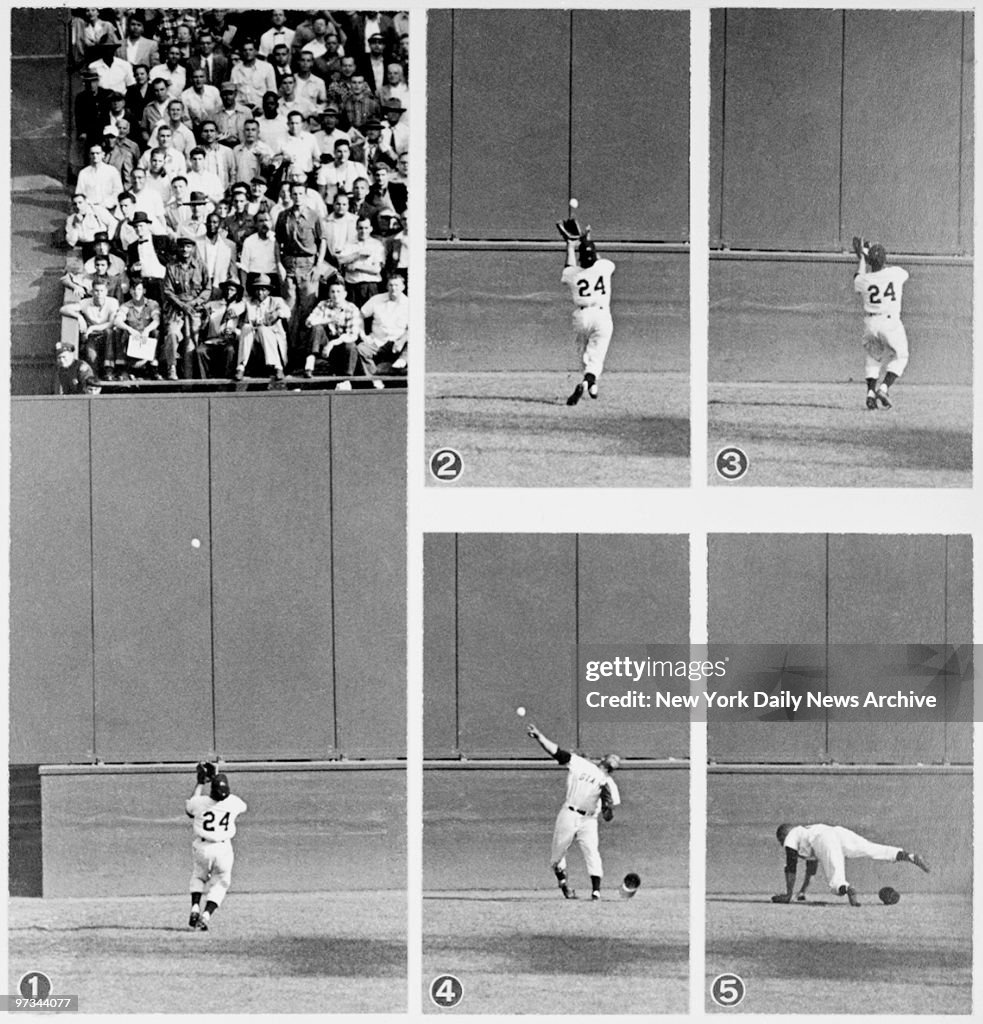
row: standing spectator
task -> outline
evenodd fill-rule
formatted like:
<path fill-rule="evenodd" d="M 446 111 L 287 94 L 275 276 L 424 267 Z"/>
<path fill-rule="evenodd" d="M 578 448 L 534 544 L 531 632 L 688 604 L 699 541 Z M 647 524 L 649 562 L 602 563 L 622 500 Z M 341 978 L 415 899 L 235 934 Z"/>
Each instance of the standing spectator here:
<path fill-rule="evenodd" d="M 339 108 L 339 112 L 344 112 L 344 103 L 352 93 L 352 81 L 356 74 L 356 63 L 354 57 L 346 55 L 340 59 L 338 77 L 331 77 L 327 89 L 329 102 L 335 103 Z M 348 128 L 352 126 L 346 122 L 344 127 Z"/>
<path fill-rule="evenodd" d="M 275 153 L 280 150 L 282 139 L 288 134 L 286 116 L 280 112 L 279 97 L 276 92 L 271 91 L 264 94 L 262 101 L 262 115 L 256 118 L 259 128 L 259 139 Z"/>
<path fill-rule="evenodd" d="M 72 25 L 72 55 L 76 65 L 84 65 L 90 63 L 98 54 L 98 47 L 106 41 L 118 41 L 115 27 L 109 22 L 102 19 L 98 8 L 83 9 L 82 19 L 74 18 Z"/>
<path fill-rule="evenodd" d="M 105 104 L 102 115 L 102 129 L 111 126 L 119 129 L 119 124 L 127 117 L 125 94 L 118 92 L 103 93 Z"/>
<path fill-rule="evenodd" d="M 363 206 L 364 213 L 374 220 L 379 211 L 391 209 L 401 215 L 407 209 L 407 191 L 406 186 L 390 181 L 390 170 L 388 165 L 384 163 L 374 165 L 371 172 L 372 184 Z"/>
<path fill-rule="evenodd" d="M 220 87 L 227 81 L 231 72 L 231 65 L 227 56 L 221 53 L 216 52 L 216 43 L 214 35 L 210 31 L 204 30 L 198 35 L 198 53 L 192 57 L 189 63 L 191 70 L 201 67 L 205 72 L 207 84 Z"/>
<path fill-rule="evenodd" d="M 386 64 L 386 73 L 385 82 L 380 91 L 380 98 L 384 111 L 387 104 L 394 100 L 398 101 L 400 109 L 407 109 L 409 105 L 409 87 L 405 80 L 402 65 L 395 61 Z"/>
<path fill-rule="evenodd" d="M 130 63 L 118 56 L 116 42 L 110 41 L 99 44 L 97 50 L 98 56 L 89 66 L 89 70 L 96 72 L 100 89 L 106 92 L 118 92 L 123 95 L 129 87 L 136 83 Z"/>
<path fill-rule="evenodd" d="M 342 116 L 347 122 L 348 126 L 362 131 L 367 122 L 377 119 L 380 112 L 380 105 L 378 100 L 370 91 L 364 76 L 357 73 L 352 75 L 347 97 L 340 103 L 340 109 Z"/>
<path fill-rule="evenodd" d="M 366 324 L 371 323 L 371 329 L 358 346 L 363 366 L 369 374 L 385 373 L 404 370 L 407 364 L 407 349 L 409 322 L 409 302 L 405 292 L 405 283 L 400 273 L 389 273 L 386 284 L 386 292 L 371 297 L 362 307 L 361 312 Z M 383 382 L 376 380 L 373 386 L 380 387 Z"/>
<path fill-rule="evenodd" d="M 177 45 L 168 45 L 166 52 L 166 59 L 164 63 L 153 66 L 149 73 L 152 82 L 157 78 L 163 78 L 168 84 L 168 93 L 171 99 L 179 99 L 181 94 L 188 85 L 186 68 L 182 62 L 180 50 Z"/>
<path fill-rule="evenodd" d="M 370 218 L 360 215 L 356 223 L 356 241 L 338 254 L 338 261 L 343 270 L 350 298 L 361 308 L 380 290 L 382 279 L 382 272 L 386 259 L 385 245 L 371 234 L 372 228 Z"/>
<path fill-rule="evenodd" d="M 236 181 L 249 182 L 258 176 L 268 173 L 273 162 L 274 152 L 270 146 L 260 140 L 259 133 L 259 122 L 251 117 L 243 124 L 243 141 L 232 150 L 232 167 L 229 175 Z"/>
<path fill-rule="evenodd" d="M 151 97 L 144 107 L 141 122 L 141 131 L 145 144 L 149 144 L 151 136 L 158 123 L 167 120 L 167 107 L 170 99 L 169 84 L 167 78 L 151 76 L 150 91 Z"/>
<path fill-rule="evenodd" d="M 391 169 L 395 166 L 396 154 L 385 146 L 382 139 L 382 122 L 376 118 L 371 118 L 363 127 L 365 137 L 361 145 L 352 155 L 369 169 L 381 163 L 387 163 Z"/>
<path fill-rule="evenodd" d="M 261 274 L 267 275 L 271 280 L 271 288 L 275 294 L 281 294 L 282 286 L 279 275 L 279 261 L 276 241 L 273 234 L 270 213 L 260 210 L 255 216 L 255 232 L 246 236 L 242 241 L 239 260 L 240 281 L 244 290 L 248 289 L 255 277 Z"/>
<path fill-rule="evenodd" d="M 244 181 L 238 181 L 231 188 L 232 208 L 222 225 L 228 239 L 235 247 L 237 254 L 241 251 L 242 244 L 246 237 L 255 231 L 255 219 L 248 209 L 250 194 L 249 186 Z"/>
<path fill-rule="evenodd" d="M 86 197 L 92 206 L 99 206 L 111 214 L 115 211 L 119 193 L 124 190 L 118 169 L 105 164 L 105 152 L 101 143 L 96 142 L 89 147 L 89 164 L 79 172 L 75 190 Z"/>
<path fill-rule="evenodd" d="M 299 112 L 305 121 L 315 111 L 313 105 L 305 98 L 297 94 L 296 85 L 296 78 L 291 70 L 280 78 L 278 93 L 281 109 L 287 112 L 288 117 L 291 112 Z"/>
<path fill-rule="evenodd" d="M 281 44 L 275 47 L 269 59 L 269 63 L 273 70 L 277 90 L 279 91 L 285 76 L 294 74 L 291 64 L 291 50 L 286 46 Z"/>
<path fill-rule="evenodd" d="M 98 394 L 100 390 L 98 381 L 90 365 L 76 358 L 76 349 L 69 342 L 60 342 L 55 345 L 56 364 L 52 392 L 56 395 Z"/>
<path fill-rule="evenodd" d="M 111 251 L 115 254 L 125 258 L 131 244 L 137 240 L 137 232 L 132 220 L 135 214 L 135 199 L 132 193 L 128 191 L 123 191 L 118 198 L 118 219 L 110 237 Z"/>
<path fill-rule="evenodd" d="M 276 80 L 271 66 L 268 62 L 258 60 L 255 40 L 246 40 L 242 47 L 242 61 L 232 69 L 229 79 L 238 86 L 240 99 L 255 112 L 262 108 L 264 94 L 271 92 L 276 93 Z"/>
<path fill-rule="evenodd" d="M 293 109 L 287 116 L 287 135 L 282 138 L 277 156 L 290 174 L 295 171 L 302 172 L 306 180 L 320 164 L 320 149 L 315 139 L 304 127 L 304 119 L 301 113 Z"/>
<path fill-rule="evenodd" d="M 154 234 L 161 235 L 166 235 L 165 212 L 164 199 L 158 188 L 148 185 L 148 170 L 137 166 L 132 173 L 133 183 L 131 190 L 134 199 L 135 213 L 143 212 L 148 215 Z"/>
<path fill-rule="evenodd" d="M 191 150 L 190 159 L 191 165 L 187 176 L 189 188 L 193 192 L 203 193 L 213 204 L 217 203 L 225 191 L 224 187 L 216 174 L 206 169 L 205 165 L 206 155 L 204 148 L 197 146 Z"/>
<path fill-rule="evenodd" d="M 218 142 L 229 147 L 233 147 L 239 144 L 244 136 L 244 126 L 246 121 L 254 117 L 252 110 L 247 106 L 237 101 L 238 87 L 233 82 L 224 82 L 220 87 L 220 94 L 222 102 L 222 107 L 213 119 L 218 131 Z"/>
<path fill-rule="evenodd" d="M 360 362 L 357 346 L 361 335 L 361 318 L 358 308 L 352 303 L 347 301 L 345 283 L 340 280 L 333 280 L 328 287 L 328 298 L 317 305 L 306 320 L 305 325 L 311 332 L 310 348 L 304 364 L 303 377 L 310 379 L 316 374 L 349 377 L 355 375 Z M 338 383 L 336 390 L 348 390 L 351 386 L 349 381 Z"/>
<path fill-rule="evenodd" d="M 314 132 L 314 138 L 318 143 L 322 156 L 326 155 L 330 161 L 334 156 L 334 145 L 337 140 L 341 139 L 350 144 L 349 134 L 338 127 L 338 107 L 334 104 L 326 104 L 320 116 L 320 129 Z"/>
<path fill-rule="evenodd" d="M 267 275 L 261 273 L 254 281 L 245 301 L 243 312 L 237 325 L 240 333 L 237 363 L 233 379 L 242 380 L 254 346 L 257 342 L 261 348 L 267 369 L 278 381 L 284 378 L 287 359 L 287 345 L 285 326 L 291 314 L 287 305 L 282 298 L 272 296 L 270 290 L 271 281 Z"/>
<path fill-rule="evenodd" d="M 360 177 L 364 178 L 367 172 L 364 165 L 350 160 L 351 147 L 347 139 L 336 139 L 334 146 L 334 159 L 331 164 L 320 164 L 317 175 L 318 189 L 326 202 L 331 203 L 337 190 L 349 193 L 353 190 L 354 182 Z"/>
<path fill-rule="evenodd" d="M 410 134 L 409 127 L 402 103 L 395 99 L 387 102 L 383 107 L 383 125 L 380 140 L 381 144 L 390 155 L 398 158 L 398 154 L 409 149 Z"/>
<path fill-rule="evenodd" d="M 205 155 L 205 169 L 216 175 L 224 192 L 235 179 L 235 163 L 232 149 L 220 143 L 218 127 L 215 121 L 207 120 L 202 123 L 200 130 L 201 140 L 201 147 Z"/>
<path fill-rule="evenodd" d="M 118 55 L 129 63 L 135 74 L 137 65 L 143 65 L 145 73 L 152 66 L 158 64 L 157 47 L 157 42 L 145 36 L 145 24 L 142 12 L 135 10 L 127 17 L 127 26 L 125 35 L 117 50 Z"/>
<path fill-rule="evenodd" d="M 177 27 L 175 35 L 174 45 L 176 45 L 180 53 L 181 62 L 187 67 L 191 58 L 194 54 L 194 42 L 192 30 L 187 24 L 182 24 Z"/>
<path fill-rule="evenodd" d="M 213 9 L 205 12 L 203 19 L 203 29 L 208 31 L 215 41 L 215 48 L 227 56 L 231 51 L 239 30 L 236 24 L 229 22 L 227 16 L 228 12 L 223 9 Z"/>
<path fill-rule="evenodd" d="M 350 212 L 347 193 L 340 189 L 334 194 L 331 213 L 325 222 L 325 235 L 327 243 L 326 254 L 327 263 L 340 270 L 339 254 L 354 244 L 357 239 L 356 225 L 357 221 L 356 215 Z"/>
<path fill-rule="evenodd" d="M 87 69 L 82 72 L 83 91 L 76 96 L 74 102 L 74 121 L 78 142 L 83 151 L 94 142 L 101 139 L 101 132 L 104 121 L 106 102 L 100 91 L 97 72 Z"/>
<path fill-rule="evenodd" d="M 278 43 L 290 48 L 294 37 L 294 31 L 286 26 L 286 12 L 281 9 L 276 9 L 271 12 L 271 19 L 272 27 L 260 35 L 258 51 L 261 56 L 266 57 L 270 55 Z"/>
<path fill-rule="evenodd" d="M 184 379 L 192 378 L 197 341 L 201 328 L 206 302 L 211 291 L 204 268 L 196 256 L 196 240 L 191 234 L 181 234 L 177 240 L 178 258 L 167 267 L 163 286 L 165 335 L 162 356 L 167 379 L 176 381 L 178 360 L 180 360 Z"/>
<path fill-rule="evenodd" d="M 291 311 L 289 333 L 291 358 L 299 348 L 301 328 L 316 303 L 320 274 L 320 266 L 324 261 L 326 246 L 321 220 L 303 205 L 304 187 L 301 183 L 291 183 L 286 190 L 288 205 L 277 220 L 275 228 L 284 298 Z"/>
<path fill-rule="evenodd" d="M 147 296 L 145 282 L 138 274 L 130 279 L 130 296 L 121 306 L 114 321 L 115 327 L 120 336 L 121 348 L 126 360 L 125 368 L 120 379 L 126 379 L 135 371 L 145 372 L 159 379 L 158 363 L 156 357 L 161 312 L 158 302 Z"/>
<path fill-rule="evenodd" d="M 208 213 L 205 222 L 205 235 L 197 240 L 198 257 L 205 270 L 206 278 L 211 290 L 209 298 L 213 300 L 219 298 L 222 283 L 234 278 L 236 259 L 236 249 L 234 244 L 221 230 L 221 221 L 217 212 Z"/>
<path fill-rule="evenodd" d="M 145 151 L 138 162 L 138 166 L 150 167 L 151 161 L 155 153 L 162 154 L 165 173 L 171 177 L 180 174 L 185 174 L 187 170 L 187 164 L 184 154 L 173 145 L 173 133 L 169 124 L 159 123 L 155 131 L 155 146 Z"/>
<path fill-rule="evenodd" d="M 135 274 L 139 267 L 139 275 L 144 283 L 148 295 L 160 304 L 163 298 L 162 287 L 166 272 L 166 262 L 168 243 L 165 235 L 153 233 L 153 223 L 146 211 L 138 209 L 133 216 L 133 225 L 137 236 L 136 241 L 130 244 L 127 254 L 127 264 Z"/>
<path fill-rule="evenodd" d="M 386 83 L 387 56 L 384 36 L 378 31 L 370 35 L 368 52 L 364 55 L 359 63 L 360 71 L 372 92 L 378 97 Z"/>
<path fill-rule="evenodd" d="M 124 95 L 126 116 L 127 120 L 139 129 L 146 106 L 152 98 L 149 75 L 149 67 L 145 64 L 135 64 L 133 70 L 135 84 L 127 89 Z"/>
<path fill-rule="evenodd" d="M 197 67 L 191 71 L 191 86 L 181 94 L 182 102 L 190 117 L 193 128 L 197 131 L 203 122 L 214 118 L 222 108 L 221 94 L 218 87 L 206 83 L 206 75 L 203 67 Z"/>
<path fill-rule="evenodd" d="M 191 150 L 197 143 L 194 134 L 188 126 L 188 118 L 183 101 L 179 99 L 173 99 L 167 105 L 167 120 L 162 120 L 158 122 L 148 142 L 148 146 L 177 150 L 186 161 Z M 165 142 L 161 140 L 161 133 L 164 129 L 168 129 L 170 134 L 169 140 Z"/>
<path fill-rule="evenodd" d="M 296 91 L 316 113 L 320 114 L 327 102 L 326 87 L 323 79 L 314 74 L 314 59 L 310 52 L 305 50 L 300 53 L 297 59 L 298 67 L 296 78 Z"/>

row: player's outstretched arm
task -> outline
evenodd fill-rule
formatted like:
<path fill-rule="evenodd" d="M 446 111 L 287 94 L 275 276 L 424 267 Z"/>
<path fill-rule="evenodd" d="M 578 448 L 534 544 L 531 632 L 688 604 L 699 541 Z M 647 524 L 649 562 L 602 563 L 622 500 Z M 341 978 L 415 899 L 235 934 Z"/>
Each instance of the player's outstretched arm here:
<path fill-rule="evenodd" d="M 577 242 L 573 240 L 568 239 L 566 243 L 566 257 L 564 266 L 569 267 L 576 266 L 577 264 L 576 250 Z"/>
<path fill-rule="evenodd" d="M 538 742 L 545 752 L 552 756 L 556 754 L 559 748 L 557 744 L 545 737 L 535 725 L 531 724 L 527 727 L 527 734 Z"/>
<path fill-rule="evenodd" d="M 818 860 L 807 860 L 806 862 L 804 875 L 802 883 L 798 893 L 796 899 L 800 901 L 804 901 L 806 897 L 806 891 L 812 879 L 816 874 L 818 867 Z"/>

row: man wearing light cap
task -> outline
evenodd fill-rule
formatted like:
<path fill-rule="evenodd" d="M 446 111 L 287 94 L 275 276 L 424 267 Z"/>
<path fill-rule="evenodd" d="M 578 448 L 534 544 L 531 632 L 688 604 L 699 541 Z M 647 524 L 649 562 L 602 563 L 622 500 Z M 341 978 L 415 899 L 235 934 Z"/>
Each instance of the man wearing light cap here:
<path fill-rule="evenodd" d="M 77 359 L 75 347 L 67 342 L 60 342 L 55 346 L 56 364 L 53 380 L 53 395 L 64 395 L 98 394 L 100 389 L 98 381 L 90 365 L 84 361 Z"/>
<path fill-rule="evenodd" d="M 243 127 L 246 121 L 254 117 L 252 110 L 238 100 L 238 88 L 233 82 L 225 81 L 219 87 L 221 102 L 221 108 L 212 118 L 217 126 L 219 142 L 227 146 L 236 146 L 243 140 Z"/>
<path fill-rule="evenodd" d="M 196 255 L 196 237 L 187 231 L 180 233 L 176 242 L 178 258 L 167 267 L 163 286 L 165 335 L 163 341 L 161 359 L 168 379 L 177 380 L 177 366 L 180 358 L 184 379 L 190 379 L 193 375 L 194 356 L 207 300 L 211 292 L 205 269 Z"/>
<path fill-rule="evenodd" d="M 561 891 L 566 899 L 576 899 L 576 892 L 569 886 L 566 868 L 566 852 L 575 840 L 583 855 L 592 886 L 591 900 L 600 900 L 603 869 L 598 847 L 598 817 L 610 822 L 613 817 L 613 808 L 621 803 L 618 788 L 610 774 L 620 766 L 620 757 L 609 753 L 596 762 L 559 748 L 557 744 L 545 737 L 535 725 L 529 725 L 526 732 L 559 764 L 568 768 L 566 795 L 556 820 L 551 851 L 551 866 Z"/>

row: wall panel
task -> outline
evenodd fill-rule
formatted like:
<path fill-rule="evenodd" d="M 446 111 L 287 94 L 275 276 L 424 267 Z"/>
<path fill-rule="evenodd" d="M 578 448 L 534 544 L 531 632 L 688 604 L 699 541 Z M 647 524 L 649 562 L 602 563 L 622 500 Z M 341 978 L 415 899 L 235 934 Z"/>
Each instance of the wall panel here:
<path fill-rule="evenodd" d="M 550 213 L 567 199 L 569 143 L 570 14 L 562 10 L 487 11 L 467 9 L 454 11 L 453 152 L 452 208 L 454 233 L 460 238 L 541 238 L 554 218 Z"/>
<path fill-rule="evenodd" d="M 10 551 L 9 759 L 13 763 L 37 763 L 50 760 L 87 761 L 93 756 L 93 682 L 91 521 L 89 504 L 90 472 L 88 449 L 90 404 L 86 399 L 52 399 L 11 402 Z"/>
<path fill-rule="evenodd" d="M 582 535 L 578 537 L 578 618 L 580 643 L 689 643 L 689 562 L 688 539 L 684 536 L 620 535 Z M 581 710 L 580 745 L 599 754 L 611 749 L 624 757 L 689 758 L 689 725 L 687 721 L 622 723 L 608 723 L 585 721 Z"/>
<path fill-rule="evenodd" d="M 946 542 L 946 642 L 953 645 L 970 644 L 973 638 L 973 605 L 972 584 L 973 562 L 973 539 L 969 536 L 948 536 Z M 973 759 L 973 743 L 974 699 L 973 682 L 969 681 L 958 687 L 950 687 L 948 691 L 948 706 L 953 717 L 960 717 L 966 720 L 947 723 L 945 761 L 955 763 L 971 763 Z"/>
<path fill-rule="evenodd" d="M 576 540 L 570 535 L 512 534 L 463 534 L 458 537 L 459 744 L 465 756 L 526 756 L 537 748 L 514 713 L 517 706 L 527 706 L 530 718 L 552 739 L 564 746 L 576 744 L 575 702 L 573 676 L 576 635 Z"/>
<path fill-rule="evenodd" d="M 424 756 L 430 758 L 455 756 L 458 748 L 457 727 L 457 565 L 456 561 L 457 539 L 454 534 L 424 534 L 424 670 L 423 703 Z"/>
<path fill-rule="evenodd" d="M 731 10 L 726 15 L 726 84 L 723 157 L 723 237 L 732 248 L 784 249 L 789 248 L 823 249 L 836 247 L 839 234 L 839 169 L 842 12 L 833 11 Z"/>
<path fill-rule="evenodd" d="M 95 658 L 95 696 L 96 756 L 106 761 L 196 760 L 212 747 L 210 567 L 208 537 L 209 525 L 208 398 L 142 398 L 136 401 L 107 397 L 91 404 L 92 446 L 93 628 Z M 202 539 L 201 548 L 192 547 L 192 538 Z"/>
<path fill-rule="evenodd" d="M 349 756 L 401 756 L 406 748 L 406 393 L 393 391 L 368 398 L 354 393 L 331 399 L 334 617 L 337 744 Z"/>
<path fill-rule="evenodd" d="M 602 11 L 578 10 L 571 12 L 572 30 L 570 194 L 584 202 L 585 217 L 597 227 L 597 238 L 646 241 L 682 241 L 688 238 L 689 158 L 689 17 L 687 11 Z M 553 197 L 552 206 L 562 208 L 565 196 Z"/>
<path fill-rule="evenodd" d="M 216 747 L 226 758 L 325 758 L 334 748 L 331 470 L 329 401 L 322 396 L 300 395 L 247 397 L 212 398 L 211 429 L 212 536 Z"/>
<path fill-rule="evenodd" d="M 454 12 L 448 10 L 432 9 L 427 12 L 427 140 L 426 192 L 427 200 L 427 237 L 446 238 L 451 234 L 451 185 L 454 156 L 452 146 L 454 36 L 453 32 Z"/>
<path fill-rule="evenodd" d="M 960 252 L 959 209 L 963 14 L 956 11 L 847 11 L 844 36 L 843 237 L 860 232 L 885 242 L 889 251 Z"/>

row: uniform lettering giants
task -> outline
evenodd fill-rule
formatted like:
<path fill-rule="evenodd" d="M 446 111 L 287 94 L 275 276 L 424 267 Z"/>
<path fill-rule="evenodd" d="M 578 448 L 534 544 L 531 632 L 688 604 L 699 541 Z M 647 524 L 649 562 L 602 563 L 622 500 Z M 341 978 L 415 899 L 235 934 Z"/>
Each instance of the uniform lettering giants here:
<path fill-rule="evenodd" d="M 578 755 L 570 753 L 567 765 L 568 772 L 565 802 L 567 806 L 572 806 L 575 811 L 595 817 L 599 814 L 601 805 L 601 789 L 606 785 L 610 790 L 613 805 L 619 805 L 620 799 L 616 785 L 611 777 L 596 764 Z"/>

